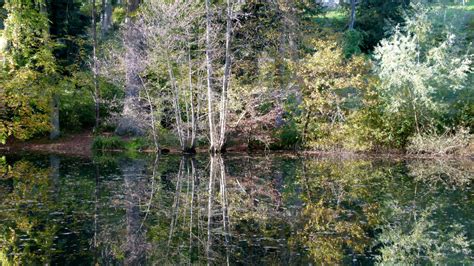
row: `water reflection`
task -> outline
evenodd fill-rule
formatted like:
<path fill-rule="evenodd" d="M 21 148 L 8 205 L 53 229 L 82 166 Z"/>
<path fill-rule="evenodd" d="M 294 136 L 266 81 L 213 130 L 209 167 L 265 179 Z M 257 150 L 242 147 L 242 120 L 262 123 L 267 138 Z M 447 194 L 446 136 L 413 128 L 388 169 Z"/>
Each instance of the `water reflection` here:
<path fill-rule="evenodd" d="M 116 156 L 97 156 L 93 160 L 55 156 L 10 155 L 1 162 L 0 185 L 0 259 L 1 265 L 18 264 L 159 264 L 335 264 L 366 263 L 410 264 L 427 263 L 444 264 L 473 263 L 474 218 L 472 185 L 473 173 L 473 161 L 457 161 L 453 162 L 426 160 L 403 161 L 354 159 L 348 160 L 288 157 L 214 156 L 181 157 L 171 156 L 131 158 Z"/>

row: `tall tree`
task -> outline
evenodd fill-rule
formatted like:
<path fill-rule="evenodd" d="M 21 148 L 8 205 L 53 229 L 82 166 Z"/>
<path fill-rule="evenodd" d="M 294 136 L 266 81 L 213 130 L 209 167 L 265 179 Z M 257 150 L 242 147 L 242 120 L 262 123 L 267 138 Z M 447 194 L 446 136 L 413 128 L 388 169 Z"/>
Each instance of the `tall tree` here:
<path fill-rule="evenodd" d="M 350 0 L 351 12 L 350 14 L 349 29 L 350 30 L 354 29 L 354 27 L 356 19 L 356 0 Z"/>
<path fill-rule="evenodd" d="M 101 32 L 102 36 L 103 36 L 107 35 L 110 30 L 112 26 L 112 14 L 113 8 L 111 0 L 102 0 L 102 4 L 101 21 Z"/>
<path fill-rule="evenodd" d="M 226 127 L 227 119 L 227 111 L 228 94 L 231 71 L 231 56 L 230 51 L 232 32 L 232 0 L 227 0 L 226 24 L 225 37 L 225 55 L 224 72 L 222 78 L 222 88 L 220 92 L 220 97 L 217 117 L 219 122 L 216 126 L 216 115 L 214 114 L 215 98 L 214 93 L 212 58 L 211 52 L 212 46 L 211 42 L 212 24 L 210 1 L 206 0 L 206 56 L 207 78 L 208 116 L 210 140 L 210 149 L 211 153 L 218 153 L 225 150 Z"/>
<path fill-rule="evenodd" d="M 6 1 L 4 7 L 8 15 L 5 21 L 5 34 L 8 45 L 6 52 L 6 62 L 4 71 L 0 76 L 1 97 L 2 105 L 6 115 L 2 118 L 1 139 L 11 135 L 20 139 L 26 139 L 37 133 L 50 129 L 53 122 L 57 131 L 53 131 L 52 137 L 57 136 L 59 124 L 57 99 L 55 95 L 55 76 L 57 69 L 56 61 L 53 55 L 53 43 L 50 37 L 48 15 L 46 11 L 46 3 L 42 1 L 13 1 Z"/>
<path fill-rule="evenodd" d="M 98 130 L 100 123 L 100 95 L 98 79 L 97 55 L 97 44 L 98 46 L 97 33 L 96 10 L 96 0 L 92 0 L 91 18 L 92 38 L 92 45 L 93 43 L 92 52 L 92 71 L 93 75 L 94 93 L 93 93 L 95 113 L 95 130 Z"/>
<path fill-rule="evenodd" d="M 125 47 L 125 53 L 124 58 L 125 62 L 125 95 L 123 111 L 117 128 L 116 133 L 120 135 L 144 135 L 143 125 L 140 124 L 139 114 L 140 108 L 138 99 L 141 86 L 140 73 L 143 69 L 143 64 L 139 61 L 139 57 L 142 53 L 142 37 L 134 22 L 134 16 L 136 11 L 139 6 L 140 2 L 139 0 L 132 0 L 127 1 L 126 14 L 123 37 L 124 38 L 123 42 Z"/>
<path fill-rule="evenodd" d="M 141 15 L 142 19 L 139 28 L 146 29 L 143 34 L 146 45 L 144 62 L 147 66 L 146 75 L 162 77 L 167 81 L 165 86 L 159 87 L 161 102 L 170 102 L 173 109 L 174 128 L 183 151 L 191 153 L 195 152 L 196 141 L 201 100 L 199 96 L 202 82 L 202 69 L 203 57 L 200 51 L 202 35 L 195 31 L 203 22 L 202 15 L 203 11 L 202 4 L 190 1 L 178 1 L 170 3 L 166 1 L 155 1 L 144 4 Z"/>
<path fill-rule="evenodd" d="M 210 0 L 205 0 L 206 12 L 206 29 L 205 33 L 206 37 L 206 58 L 207 80 L 207 91 L 208 113 L 209 130 L 210 142 L 210 149 L 212 153 L 215 147 L 216 143 L 215 130 L 213 112 L 213 103 L 212 105 L 214 95 L 213 94 L 212 70 L 211 57 L 211 48 L 212 50 L 211 41 L 211 19 Z"/>
<path fill-rule="evenodd" d="M 403 21 L 403 10 L 409 7 L 410 0 L 394 0 L 390 1 L 382 0 L 359 0 L 359 4 L 357 10 L 356 9 L 358 22 L 355 28 L 363 33 L 364 37 L 361 49 L 366 52 L 368 51 L 372 51 L 379 41 L 385 37 L 387 33 L 387 23 L 392 23 L 396 24 Z"/>

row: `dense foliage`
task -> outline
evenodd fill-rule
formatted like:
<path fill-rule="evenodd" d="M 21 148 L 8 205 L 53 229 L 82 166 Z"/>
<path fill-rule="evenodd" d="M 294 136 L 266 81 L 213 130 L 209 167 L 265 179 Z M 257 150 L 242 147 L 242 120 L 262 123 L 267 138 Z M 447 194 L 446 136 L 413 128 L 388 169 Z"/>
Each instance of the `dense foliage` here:
<path fill-rule="evenodd" d="M 159 0 L 118 2 L 73 0 L 34 1 L 0 0 L 0 83 L 1 109 L 0 140 L 4 143 L 8 138 L 25 140 L 51 133 L 50 138 L 57 137 L 60 132 L 75 132 L 93 129 L 95 133 L 106 131 L 149 138 L 158 150 L 162 146 L 175 146 L 187 152 L 194 152 L 196 148 L 210 146 L 213 151 L 240 146 L 250 149 L 299 149 L 364 151 L 395 149 L 417 152 L 454 153 L 472 149 L 472 139 L 474 95 L 472 88 L 472 49 L 474 17 L 473 3 L 454 1 L 363 0 L 351 5 L 328 7 L 313 1 L 206 1 L 202 3 L 193 1 L 172 2 Z M 440 149 L 433 149 L 430 144 L 435 140 Z"/>

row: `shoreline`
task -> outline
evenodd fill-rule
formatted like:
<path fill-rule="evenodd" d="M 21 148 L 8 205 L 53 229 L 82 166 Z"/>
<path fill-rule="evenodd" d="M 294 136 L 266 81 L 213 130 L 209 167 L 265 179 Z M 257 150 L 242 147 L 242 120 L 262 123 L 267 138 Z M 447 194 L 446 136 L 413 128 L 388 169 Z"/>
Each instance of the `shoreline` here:
<path fill-rule="evenodd" d="M 314 150 L 252 150 L 244 149 L 240 146 L 230 147 L 224 154 L 229 155 L 261 155 L 265 156 L 270 155 L 277 155 L 307 157 L 321 157 L 349 159 L 353 158 L 382 159 L 438 159 L 451 160 L 455 159 L 470 160 L 474 160 L 474 154 L 467 154 L 463 155 L 453 154 L 413 154 L 395 150 L 389 151 L 375 151 L 359 152 L 339 150 L 330 151 Z M 22 142 L 11 142 L 4 145 L 0 145 L 0 154 L 39 153 L 66 155 L 91 158 L 93 156 L 92 143 L 95 136 L 89 132 L 67 135 L 57 140 L 42 139 L 38 139 Z M 162 153 L 163 154 L 191 156 L 201 154 L 208 154 L 208 149 L 197 148 L 194 154 L 182 152 L 179 148 L 173 148 L 163 147 L 167 151 Z M 157 152 L 152 149 L 137 151 L 137 153 L 146 154 L 152 154 Z M 123 153 L 127 151 L 117 149 L 113 150 L 103 150 L 100 152 L 119 153 Z"/>

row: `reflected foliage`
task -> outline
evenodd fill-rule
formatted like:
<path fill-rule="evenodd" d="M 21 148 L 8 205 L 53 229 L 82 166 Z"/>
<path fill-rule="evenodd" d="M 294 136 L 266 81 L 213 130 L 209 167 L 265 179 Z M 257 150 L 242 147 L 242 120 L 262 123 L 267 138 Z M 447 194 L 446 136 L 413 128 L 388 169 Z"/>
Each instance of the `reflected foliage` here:
<path fill-rule="evenodd" d="M 444 264 L 473 263 L 473 242 L 474 220 L 472 206 L 472 161 L 338 159 L 334 158 L 303 158 L 287 156 L 203 156 L 183 157 L 167 155 L 152 157 L 101 154 L 93 160 L 53 156 L 9 155 L 1 159 L 0 198 L 0 257 L 2 265 L 19 264 L 73 264 L 77 263 L 102 264 L 263 264 L 345 264 L 357 262 L 363 264 Z"/>

